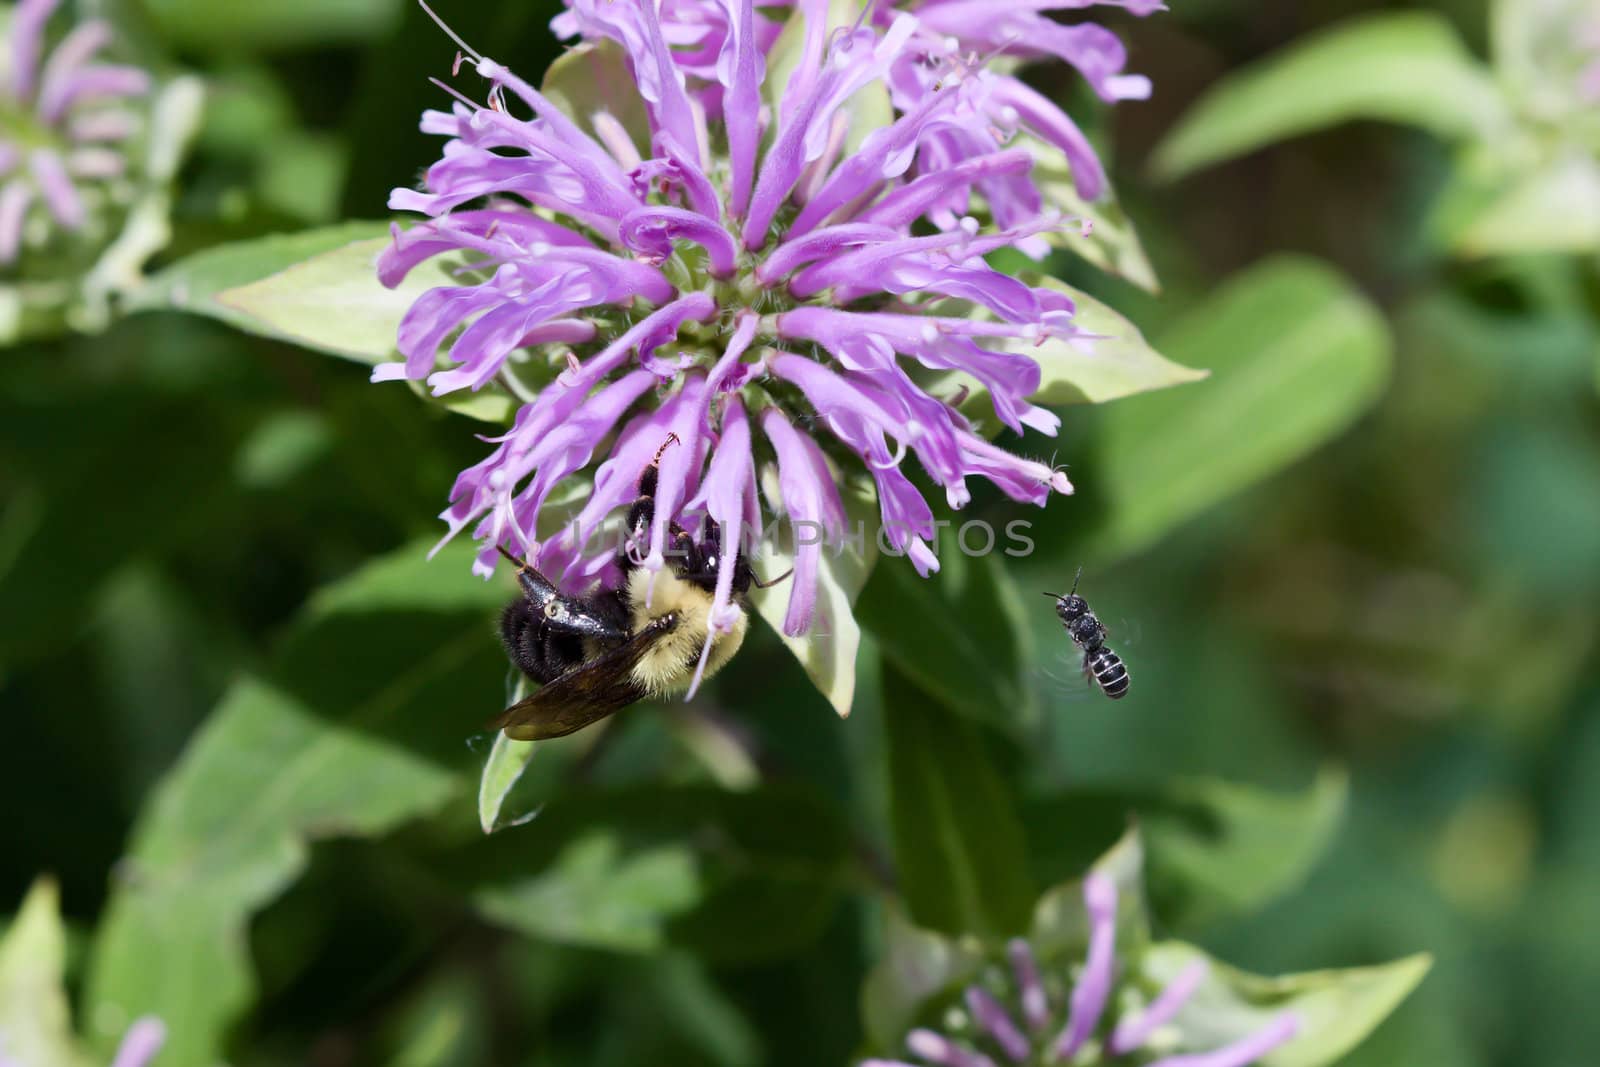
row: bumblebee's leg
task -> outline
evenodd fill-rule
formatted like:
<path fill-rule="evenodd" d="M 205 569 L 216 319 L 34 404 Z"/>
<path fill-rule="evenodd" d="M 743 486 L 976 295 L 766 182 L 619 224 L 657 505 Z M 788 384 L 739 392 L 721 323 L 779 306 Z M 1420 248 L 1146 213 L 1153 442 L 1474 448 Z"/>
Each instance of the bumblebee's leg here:
<path fill-rule="evenodd" d="M 542 638 L 544 631 L 530 602 L 526 599 L 518 599 L 508 604 L 502 613 L 500 626 L 502 639 L 509 658 L 521 672 L 542 683 L 551 679 L 545 666 Z"/>
<path fill-rule="evenodd" d="M 561 594 L 556 586 L 531 566 L 500 547 L 501 552 L 518 566 L 517 579 L 524 592 L 530 616 L 541 625 L 580 637 L 590 637 L 605 640 L 621 640 L 628 636 L 625 620 L 618 620 L 612 612 L 597 609 L 596 603 Z"/>

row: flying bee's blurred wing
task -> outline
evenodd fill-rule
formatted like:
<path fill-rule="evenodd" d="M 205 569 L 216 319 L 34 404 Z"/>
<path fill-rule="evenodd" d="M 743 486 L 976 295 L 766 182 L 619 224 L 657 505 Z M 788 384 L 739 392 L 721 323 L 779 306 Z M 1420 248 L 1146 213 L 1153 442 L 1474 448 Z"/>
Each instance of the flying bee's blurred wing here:
<path fill-rule="evenodd" d="M 513 740 L 541 740 L 566 736 L 646 697 L 646 691 L 635 682 L 631 673 L 652 645 L 677 625 L 677 616 L 669 613 L 655 619 L 628 640 L 552 680 L 530 696 L 508 708 L 489 725 L 490 731 L 503 729 Z"/>

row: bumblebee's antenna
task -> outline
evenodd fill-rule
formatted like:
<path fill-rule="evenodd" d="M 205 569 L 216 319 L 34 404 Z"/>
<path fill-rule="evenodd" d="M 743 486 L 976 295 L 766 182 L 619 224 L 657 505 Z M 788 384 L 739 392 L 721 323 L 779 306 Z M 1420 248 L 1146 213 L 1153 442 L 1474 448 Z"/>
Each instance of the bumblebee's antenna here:
<path fill-rule="evenodd" d="M 1067 595 L 1074 595 L 1081 579 L 1082 572 L 1083 568 L 1080 566 L 1075 577 L 1071 592 Z"/>
<path fill-rule="evenodd" d="M 1064 595 L 1046 591 L 1042 591 L 1042 595 L 1057 599 L 1062 599 Z"/>
<path fill-rule="evenodd" d="M 795 572 L 792 566 L 788 571 L 774 579 L 763 581 L 756 577 L 753 571 L 751 573 L 751 582 L 758 588 L 763 589 L 773 587 L 787 579 Z"/>
<path fill-rule="evenodd" d="M 666 439 L 655 455 L 650 465 L 653 468 L 658 467 L 662 457 L 670 445 L 681 443 L 679 438 L 675 432 L 669 431 Z"/>

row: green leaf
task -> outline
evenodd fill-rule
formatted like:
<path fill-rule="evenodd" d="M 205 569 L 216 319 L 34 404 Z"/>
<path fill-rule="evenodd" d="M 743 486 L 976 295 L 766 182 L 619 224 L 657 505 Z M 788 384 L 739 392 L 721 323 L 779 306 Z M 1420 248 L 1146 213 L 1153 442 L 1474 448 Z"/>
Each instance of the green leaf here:
<path fill-rule="evenodd" d="M 476 904 L 490 919 L 533 936 L 555 942 L 624 951 L 651 952 L 663 946 L 667 920 L 693 908 L 700 900 L 702 890 L 693 853 L 681 846 L 656 847 L 625 857 L 614 834 L 598 829 L 570 843 L 549 869 L 526 881 L 484 889 L 475 895 Z"/>
<path fill-rule="evenodd" d="M 620 123 L 643 156 L 651 156 L 651 128 L 645 102 L 629 68 L 626 54 L 620 45 L 608 38 L 597 42 L 585 43 L 569 49 L 552 63 L 545 74 L 541 91 L 568 116 L 590 120 L 591 130 L 593 115 L 606 112 Z"/>
<path fill-rule="evenodd" d="M 1600 161 L 1575 150 L 1513 179 L 1470 218 L 1461 223 L 1454 241 L 1457 252 L 1474 257 L 1550 253 L 1570 254 L 1600 250 Z"/>
<path fill-rule="evenodd" d="M 987 758 L 982 737 L 974 724 L 949 711 L 890 662 L 884 663 L 884 706 L 894 852 L 900 889 L 911 916 L 919 925 L 951 935 L 973 934 L 1000 938 L 1024 930 L 1036 896 L 1027 875 L 1024 837 L 1006 783 Z"/>
<path fill-rule="evenodd" d="M 66 939 L 59 908 L 59 892 L 53 880 L 40 878 L 33 885 L 0 944 L 0 1060 L 30 1067 L 78 1067 L 81 1062 L 70 1029 L 69 1007 L 64 985 Z"/>
<path fill-rule="evenodd" d="M 277 272 L 217 293 L 216 302 L 241 318 L 234 323 L 251 332 L 276 337 L 332 354 L 371 364 L 396 358 L 396 335 L 402 317 L 416 299 L 431 288 L 452 283 L 441 261 L 433 260 L 416 268 L 394 289 L 385 288 L 376 278 L 375 259 L 391 241 L 388 235 L 349 242 L 312 255 Z"/>
<path fill-rule="evenodd" d="M 1152 893 L 1160 889 L 1157 905 L 1163 920 L 1176 926 L 1195 925 L 1256 908 L 1300 884 L 1328 847 L 1345 811 L 1349 781 L 1342 771 L 1330 769 L 1320 773 L 1310 789 L 1299 795 L 1284 794 L 1212 779 L 1178 780 L 1163 790 L 1172 807 L 1141 819 L 1150 858 Z"/>
<path fill-rule="evenodd" d="M 1447 18 L 1431 12 L 1383 13 L 1349 21 L 1300 41 L 1278 55 L 1229 75 L 1197 102 L 1153 154 L 1153 169 L 1168 181 L 1280 140 L 1351 120 L 1374 119 L 1420 126 L 1448 139 L 1492 139 L 1508 122 L 1505 105 L 1489 73 L 1465 48 Z"/>
<path fill-rule="evenodd" d="M 236 682 L 142 812 L 95 945 L 88 985 L 88 1018 L 96 1023 L 150 1012 L 168 1022 L 171 1063 L 218 1063 L 226 1031 L 255 993 L 244 937 L 251 915 L 276 897 L 303 869 L 311 841 L 335 835 L 375 835 L 440 806 L 459 791 L 464 736 L 497 708 L 504 663 L 490 635 L 489 611 L 505 597 L 502 589 L 467 577 L 468 548 L 448 548 L 431 564 L 418 544 L 380 560 L 319 594 L 289 635 L 268 676 Z M 99 1029 L 90 1037 L 104 1050 L 118 1035 Z"/>
<path fill-rule="evenodd" d="M 1110 558 L 1138 552 L 1201 511 L 1286 466 L 1338 434 L 1377 399 L 1387 379 L 1392 344 L 1384 319 L 1368 300 L 1333 270 L 1315 261 L 1280 256 L 1239 275 L 1162 337 L 1160 347 L 1184 364 L 1210 366 L 1213 377 L 1192 387 L 1131 398 L 1105 409 L 1096 489 L 1107 501 L 1106 514 L 1089 535 L 1089 554 Z"/>
<path fill-rule="evenodd" d="M 419 265 L 394 289 L 385 288 L 377 279 L 374 261 L 391 240 L 387 223 L 351 222 L 328 227 L 243 241 L 208 249 L 189 257 L 159 273 L 129 298 L 128 311 L 175 310 L 216 318 L 246 332 L 294 344 L 370 366 L 399 358 L 395 340 L 402 317 L 419 295 L 434 287 L 456 284 L 442 258 Z M 499 423 L 508 421 L 515 407 L 514 399 L 496 385 L 433 397 L 420 381 L 409 384 L 419 396 L 471 418 Z"/>
<path fill-rule="evenodd" d="M 142 288 L 129 295 L 127 311 L 174 310 L 214 317 L 244 331 L 282 339 L 287 335 L 218 299 L 224 292 L 267 279 L 315 257 L 347 248 L 355 243 L 387 240 L 388 224 L 381 222 L 349 222 L 329 227 L 263 237 L 216 246 L 190 256 L 156 273 Z M 389 358 L 394 346 L 394 331 L 389 332 L 384 350 L 372 358 L 358 357 L 370 363 Z M 369 260 L 363 269 L 373 287 L 382 291 Z"/>
<path fill-rule="evenodd" d="M 1060 151 L 1025 133 L 1020 133 L 1011 140 L 1011 147 L 1026 149 L 1035 158 L 1031 177 L 1042 194 L 1046 206 L 1056 208 L 1067 220 L 1082 220 L 1091 224 L 1091 233 L 1083 236 L 1075 226 L 1048 232 L 1044 236 L 1053 246 L 1073 252 L 1098 268 L 1119 277 L 1151 293 L 1159 291 L 1160 285 L 1132 223 L 1109 187 L 1099 200 L 1086 201 L 1078 193 L 1065 157 Z"/>
<path fill-rule="evenodd" d="M 295 47 L 370 39 L 391 30 L 397 22 L 401 0 L 279 0 L 266 4 L 243 3 L 218 5 L 207 0 L 144 0 L 143 8 L 174 46 L 224 51 Z"/>
<path fill-rule="evenodd" d="M 1081 846 L 1103 840 L 1108 831 L 1136 818 L 1147 852 L 1149 890 L 1155 910 L 1170 927 L 1188 929 L 1258 907 L 1298 885 L 1327 848 L 1341 820 L 1348 792 L 1345 773 L 1329 768 L 1302 794 L 1288 794 L 1212 779 L 1182 779 L 1148 790 L 1075 790 L 1028 803 L 1024 813 L 1032 853 L 1043 873 L 1075 869 L 1081 862 Z"/>
<path fill-rule="evenodd" d="M 872 571 L 878 556 L 877 543 L 870 536 L 859 552 L 855 546 L 824 546 L 819 563 L 814 630 L 800 637 L 791 637 L 782 632 L 792 586 L 787 580 L 767 589 L 751 589 L 751 602 L 759 616 L 768 623 L 805 670 L 818 690 L 842 717 L 849 715 L 855 692 L 857 656 L 862 635 L 854 606 Z M 850 529 L 874 529 L 877 512 L 876 494 L 870 483 L 852 480 L 840 486 Z M 762 544 L 758 565 L 762 579 L 771 580 L 793 567 L 793 546 L 767 539 Z M 762 472 L 765 481 L 776 479 L 776 471 L 770 468 Z M 768 493 L 769 499 L 777 499 L 776 493 Z"/>
<path fill-rule="evenodd" d="M 508 824 L 501 822 L 501 811 L 506 799 L 536 753 L 537 742 L 512 740 L 504 732 L 496 731 L 489 756 L 480 779 L 478 807 L 481 828 L 486 835 Z"/>
<path fill-rule="evenodd" d="M 872 634 L 886 658 L 911 681 L 949 709 L 967 717 L 1012 731 L 1037 717 L 1037 702 L 1025 673 L 1032 660 L 1033 641 L 1022 614 L 1022 598 L 1000 558 L 1002 552 L 1022 553 L 1005 530 L 995 530 L 993 550 L 981 555 L 967 555 L 959 530 L 947 533 L 937 548 L 941 570 L 924 580 L 906 559 L 893 559 L 881 567 L 863 591 L 856 610 L 857 618 Z M 966 544 L 975 550 L 985 544 L 988 536 L 971 533 Z"/>
<path fill-rule="evenodd" d="M 1414 989 L 1431 966 L 1431 958 L 1423 953 L 1381 965 L 1267 977 L 1242 972 L 1210 959 L 1202 950 L 1177 941 L 1153 945 L 1142 958 L 1141 971 L 1152 987 L 1163 986 L 1191 964 L 1202 960 L 1209 965 L 1207 977 L 1173 1020 L 1172 1030 L 1180 1036 L 1179 1050 L 1205 1053 L 1259 1031 L 1283 1012 L 1292 1012 L 1298 1022 L 1295 1038 L 1258 1061 L 1264 1067 L 1321 1067 L 1336 1061 L 1366 1037 Z"/>
<path fill-rule="evenodd" d="M 601 789 L 569 783 L 546 802 L 535 821 L 518 831 L 481 836 L 419 859 L 477 900 L 509 901 L 527 892 L 564 896 L 562 885 L 575 879 L 587 892 L 648 858 L 626 900 L 603 903 L 595 914 L 573 918 L 546 914 L 522 921 L 508 905 L 501 919 L 532 935 L 559 941 L 611 937 L 615 947 L 648 948 L 656 933 L 640 934 L 644 925 L 665 934 L 666 942 L 717 962 L 750 962 L 793 953 L 816 940 L 835 912 L 851 859 L 852 837 L 840 813 L 818 792 L 795 785 L 762 785 L 736 793 L 709 786 L 654 785 Z M 676 889 L 664 902 L 651 896 L 648 882 L 658 877 Z M 612 840 L 601 847 L 591 839 L 601 832 Z M 552 755 L 567 741 L 549 743 Z M 647 910 L 654 918 L 634 920 Z"/>
<path fill-rule="evenodd" d="M 1030 356 L 1042 366 L 1041 387 L 1032 399 L 1038 404 L 1101 403 L 1144 392 L 1204 380 L 1210 372 L 1181 365 L 1168 360 L 1150 345 L 1137 327 L 1103 302 L 1054 278 L 1043 276 L 1028 279 L 1029 283 L 1060 291 L 1071 297 L 1076 305 L 1075 324 L 1095 337 L 1075 344 L 1053 337 L 1037 345 L 1015 340 L 1002 347 Z"/>

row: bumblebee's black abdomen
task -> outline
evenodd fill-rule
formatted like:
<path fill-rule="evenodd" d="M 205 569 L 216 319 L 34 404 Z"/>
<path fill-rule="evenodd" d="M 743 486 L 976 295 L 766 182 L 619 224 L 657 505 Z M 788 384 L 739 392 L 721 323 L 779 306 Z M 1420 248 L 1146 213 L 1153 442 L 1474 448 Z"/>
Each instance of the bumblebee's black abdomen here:
<path fill-rule="evenodd" d="M 1112 699 L 1119 699 L 1125 695 L 1129 688 L 1130 678 L 1125 666 L 1118 655 L 1105 647 L 1091 651 L 1086 660 L 1085 666 L 1106 696 Z"/>

